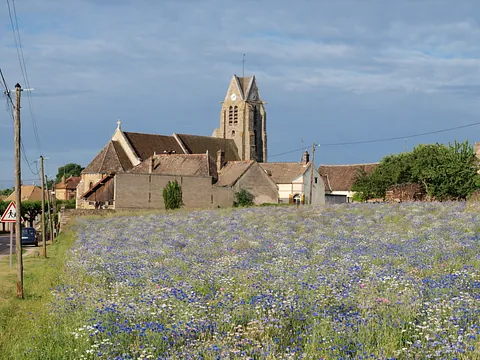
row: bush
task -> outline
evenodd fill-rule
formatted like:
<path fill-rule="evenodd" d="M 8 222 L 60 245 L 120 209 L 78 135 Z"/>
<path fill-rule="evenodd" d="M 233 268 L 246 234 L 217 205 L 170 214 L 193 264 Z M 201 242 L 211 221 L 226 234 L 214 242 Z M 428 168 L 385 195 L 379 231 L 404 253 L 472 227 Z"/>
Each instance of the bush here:
<path fill-rule="evenodd" d="M 249 206 L 253 205 L 253 197 L 247 190 L 243 189 L 235 193 L 235 200 L 233 204 L 234 207 L 243 206 Z"/>
<path fill-rule="evenodd" d="M 165 207 L 166 210 L 172 209 L 176 209 L 180 208 L 183 204 L 182 197 L 182 191 L 181 187 L 176 180 L 174 181 L 169 181 L 165 188 L 163 190 L 163 195 Z"/>

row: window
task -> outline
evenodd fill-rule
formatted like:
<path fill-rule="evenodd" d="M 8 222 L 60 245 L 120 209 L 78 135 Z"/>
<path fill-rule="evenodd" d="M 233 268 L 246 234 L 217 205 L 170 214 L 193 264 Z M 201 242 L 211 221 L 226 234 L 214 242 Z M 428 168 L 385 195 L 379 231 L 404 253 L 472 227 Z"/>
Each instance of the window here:
<path fill-rule="evenodd" d="M 238 106 L 234 106 L 234 110 L 233 115 L 234 124 L 235 126 L 238 122 Z"/>
<path fill-rule="evenodd" d="M 318 180 L 318 177 L 315 177 L 314 179 L 314 183 L 317 184 Z"/>
<path fill-rule="evenodd" d="M 215 203 L 214 202 L 213 194 L 211 194 L 211 204 Z"/>
<path fill-rule="evenodd" d="M 90 190 L 93 186 L 93 182 L 90 182 L 89 185 Z"/>
<path fill-rule="evenodd" d="M 229 125 L 232 125 L 233 121 L 233 116 L 234 118 L 233 112 L 233 108 L 231 105 L 229 108 L 229 115 L 228 117 L 229 121 Z"/>
<path fill-rule="evenodd" d="M 233 138 L 235 135 L 235 130 L 232 130 L 231 135 Z"/>

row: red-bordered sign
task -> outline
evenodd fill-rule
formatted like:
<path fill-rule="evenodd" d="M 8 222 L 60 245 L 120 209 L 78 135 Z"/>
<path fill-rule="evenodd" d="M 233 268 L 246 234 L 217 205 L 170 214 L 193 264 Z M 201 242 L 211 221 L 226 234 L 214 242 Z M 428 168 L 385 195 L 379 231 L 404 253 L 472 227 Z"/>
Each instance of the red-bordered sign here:
<path fill-rule="evenodd" d="M 16 206 L 14 201 L 12 201 L 9 205 L 6 210 L 3 214 L 0 220 L 0 222 L 16 222 L 16 213 L 17 211 Z M 23 219 L 20 220 L 23 221 Z"/>

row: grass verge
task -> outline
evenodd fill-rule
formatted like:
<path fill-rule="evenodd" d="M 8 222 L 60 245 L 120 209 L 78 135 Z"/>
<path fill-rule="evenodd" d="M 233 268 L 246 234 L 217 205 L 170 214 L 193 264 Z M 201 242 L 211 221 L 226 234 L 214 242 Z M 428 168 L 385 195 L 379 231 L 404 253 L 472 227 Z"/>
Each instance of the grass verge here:
<path fill-rule="evenodd" d="M 14 257 L 12 269 L 9 265 L 9 260 L 8 256 L 0 259 L 0 304 L 0 359 L 25 359 L 25 354 L 22 350 L 31 346 L 32 339 L 42 330 L 37 327 L 39 322 L 48 325 L 48 310 L 46 305 L 52 298 L 51 289 L 56 287 L 59 283 L 67 251 L 75 239 L 74 230 L 72 226 L 59 236 L 54 244 L 47 247 L 47 258 L 37 257 L 34 253 L 23 257 L 24 275 L 24 300 L 16 298 L 16 262 Z M 36 321 L 32 322 L 33 317 Z"/>

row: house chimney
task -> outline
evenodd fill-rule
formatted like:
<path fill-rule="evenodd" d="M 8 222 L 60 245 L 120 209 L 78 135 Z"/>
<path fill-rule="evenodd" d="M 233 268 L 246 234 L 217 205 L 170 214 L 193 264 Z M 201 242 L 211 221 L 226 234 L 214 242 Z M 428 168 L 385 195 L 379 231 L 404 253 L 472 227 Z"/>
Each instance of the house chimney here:
<path fill-rule="evenodd" d="M 217 171 L 220 171 L 222 168 L 225 162 L 225 152 L 222 150 L 218 150 L 217 153 Z"/>
<path fill-rule="evenodd" d="M 153 155 L 150 159 L 149 166 L 149 173 L 151 174 L 153 173 L 155 160 L 154 156 Z"/>
<path fill-rule="evenodd" d="M 302 158 L 301 163 L 305 165 L 309 163 L 310 159 L 310 157 L 308 151 L 305 151 L 303 154 Z"/>

